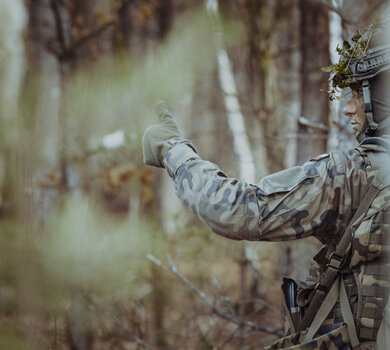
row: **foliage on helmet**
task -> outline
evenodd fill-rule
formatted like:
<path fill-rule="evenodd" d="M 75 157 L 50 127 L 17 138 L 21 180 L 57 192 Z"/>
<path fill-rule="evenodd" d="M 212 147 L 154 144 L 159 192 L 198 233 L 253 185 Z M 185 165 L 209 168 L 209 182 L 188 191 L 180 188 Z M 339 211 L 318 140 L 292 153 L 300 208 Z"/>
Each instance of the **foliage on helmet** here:
<path fill-rule="evenodd" d="M 338 90 L 342 90 L 351 85 L 353 81 L 353 72 L 351 68 L 351 61 L 362 59 L 367 55 L 367 51 L 369 47 L 372 36 L 384 26 L 384 22 L 382 18 L 378 17 L 365 31 L 362 35 L 358 30 L 351 39 L 351 42 L 344 40 L 343 47 L 337 46 L 336 51 L 339 55 L 340 59 L 338 63 L 330 65 L 321 69 L 324 71 L 330 73 L 331 89 L 329 90 L 320 90 L 329 93 L 329 100 L 344 100 L 344 96 Z"/>

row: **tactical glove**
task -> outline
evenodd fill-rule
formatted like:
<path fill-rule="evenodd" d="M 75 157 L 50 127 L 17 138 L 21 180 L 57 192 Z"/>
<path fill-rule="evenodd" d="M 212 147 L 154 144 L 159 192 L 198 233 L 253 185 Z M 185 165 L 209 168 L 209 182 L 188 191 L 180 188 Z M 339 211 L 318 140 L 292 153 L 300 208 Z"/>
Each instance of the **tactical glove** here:
<path fill-rule="evenodd" d="M 166 154 L 173 145 L 172 140 L 184 141 L 180 131 L 165 103 L 161 101 L 156 104 L 156 110 L 161 123 L 147 127 L 142 139 L 143 154 L 144 164 L 160 167 L 164 167 L 163 161 Z"/>

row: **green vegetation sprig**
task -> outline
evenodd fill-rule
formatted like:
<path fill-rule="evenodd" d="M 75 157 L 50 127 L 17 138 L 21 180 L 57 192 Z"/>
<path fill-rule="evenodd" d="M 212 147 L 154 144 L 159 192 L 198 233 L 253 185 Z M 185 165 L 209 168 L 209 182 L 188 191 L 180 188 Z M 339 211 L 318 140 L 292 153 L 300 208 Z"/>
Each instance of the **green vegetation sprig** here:
<path fill-rule="evenodd" d="M 362 35 L 358 30 L 351 39 L 351 42 L 344 40 L 342 48 L 337 46 L 336 51 L 339 55 L 340 59 L 338 63 L 329 65 L 329 66 L 322 68 L 322 71 L 330 73 L 331 89 L 329 90 L 320 90 L 328 93 L 330 101 L 337 100 L 344 100 L 344 95 L 338 90 L 342 90 L 349 86 L 352 82 L 352 75 L 353 73 L 350 67 L 351 60 L 361 59 L 366 56 L 368 47 L 372 36 L 380 27 L 384 26 L 384 21 L 382 18 L 378 17 L 365 31 Z"/>

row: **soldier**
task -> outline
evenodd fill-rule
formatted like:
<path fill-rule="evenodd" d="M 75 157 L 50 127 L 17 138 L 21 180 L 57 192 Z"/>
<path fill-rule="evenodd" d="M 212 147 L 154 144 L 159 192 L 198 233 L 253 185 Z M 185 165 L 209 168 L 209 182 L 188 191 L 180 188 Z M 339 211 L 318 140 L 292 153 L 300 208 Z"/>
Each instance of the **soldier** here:
<path fill-rule="evenodd" d="M 390 254 L 386 233 L 390 220 L 390 182 L 383 165 L 390 165 L 390 90 L 386 84 L 390 81 L 390 45 L 378 45 L 375 39 L 381 37 L 378 26 L 370 28 L 364 35 L 355 35 L 351 44 L 346 44 L 339 52 L 342 58 L 338 64 L 327 67 L 332 73 L 333 88 L 330 92 L 333 100 L 338 88 L 351 88 L 351 94 L 343 112 L 350 118 L 352 126 L 360 143 L 358 147 L 347 152 L 336 152 L 315 157 L 306 163 L 265 177 L 257 184 L 250 184 L 227 176 L 217 165 L 201 159 L 192 143 L 183 138 L 171 114 L 162 102 L 158 107 L 161 123 L 148 127 L 143 138 L 143 155 L 146 164 L 166 168 L 175 185 L 176 193 L 183 203 L 218 234 L 231 239 L 257 241 L 284 241 L 314 236 L 325 245 L 315 257 L 315 267 L 305 283 L 286 279 L 283 288 L 288 311 L 286 317 L 290 334 L 273 344 L 271 349 L 374 349 L 378 330 L 389 333 L 382 315 L 388 299 L 390 265 L 386 257 Z"/>

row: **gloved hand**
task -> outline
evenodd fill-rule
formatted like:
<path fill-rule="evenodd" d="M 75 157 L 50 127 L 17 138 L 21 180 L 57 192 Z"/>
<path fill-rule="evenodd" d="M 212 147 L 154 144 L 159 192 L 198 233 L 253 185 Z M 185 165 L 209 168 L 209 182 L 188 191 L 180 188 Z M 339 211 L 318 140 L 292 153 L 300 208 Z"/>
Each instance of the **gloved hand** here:
<path fill-rule="evenodd" d="M 160 123 L 155 125 L 150 126 L 146 129 L 142 139 L 143 157 L 145 164 L 164 168 L 163 160 L 166 154 L 172 146 L 166 141 L 173 140 L 179 140 L 183 139 L 180 131 L 165 103 L 160 100 L 156 105 L 156 111 L 159 117 Z"/>

